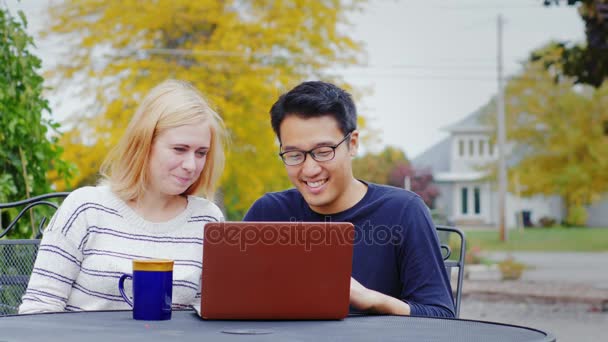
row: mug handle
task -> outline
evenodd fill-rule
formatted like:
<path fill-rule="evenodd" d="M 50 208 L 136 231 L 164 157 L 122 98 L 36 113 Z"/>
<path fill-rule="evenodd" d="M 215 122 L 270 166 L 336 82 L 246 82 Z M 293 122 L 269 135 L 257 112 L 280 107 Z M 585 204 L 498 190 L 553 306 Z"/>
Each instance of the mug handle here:
<path fill-rule="evenodd" d="M 132 307 L 133 307 L 133 303 L 124 292 L 124 282 L 127 278 L 132 279 L 133 279 L 131 274 L 123 274 L 120 278 L 118 283 L 119 291 L 124 300 Z"/>

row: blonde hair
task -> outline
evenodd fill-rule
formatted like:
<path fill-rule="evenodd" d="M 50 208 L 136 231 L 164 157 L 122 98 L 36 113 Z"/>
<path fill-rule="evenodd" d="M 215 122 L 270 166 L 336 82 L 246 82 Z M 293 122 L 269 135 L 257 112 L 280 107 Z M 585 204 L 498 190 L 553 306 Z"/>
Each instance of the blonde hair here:
<path fill-rule="evenodd" d="M 175 80 L 166 80 L 150 90 L 137 109 L 119 142 L 110 152 L 102 164 L 100 172 L 103 178 L 102 183 L 109 184 L 113 192 L 126 201 L 140 198 L 144 194 L 149 178 L 149 157 L 154 140 L 160 134 L 169 129 L 185 125 L 199 124 L 204 122 L 209 124 L 211 133 L 211 142 L 204 168 L 198 178 L 182 195 L 189 195 L 201 193 L 208 199 L 213 200 L 217 183 L 221 175 L 224 165 L 224 146 L 226 133 L 222 119 L 216 112 L 211 109 L 200 92 L 187 82 Z"/>

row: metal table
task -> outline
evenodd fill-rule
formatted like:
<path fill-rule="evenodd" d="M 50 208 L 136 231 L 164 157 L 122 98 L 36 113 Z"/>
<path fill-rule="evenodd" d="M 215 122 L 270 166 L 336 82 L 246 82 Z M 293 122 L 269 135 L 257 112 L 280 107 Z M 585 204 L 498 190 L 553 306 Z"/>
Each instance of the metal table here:
<path fill-rule="evenodd" d="M 553 335 L 532 328 L 480 321 L 415 317 L 354 315 L 340 321 L 204 321 L 193 311 L 174 311 L 171 321 L 133 321 L 131 311 L 99 311 L 97 312 L 62 313 L 10 316 L 0 317 L 0 342 L 27 341 L 59 341 L 63 342 L 76 341 L 143 341 L 147 342 L 160 341 L 266 341 L 270 339 L 285 341 L 323 340 L 362 341 L 372 340 L 391 341 L 496 341 L 557 341 Z"/>

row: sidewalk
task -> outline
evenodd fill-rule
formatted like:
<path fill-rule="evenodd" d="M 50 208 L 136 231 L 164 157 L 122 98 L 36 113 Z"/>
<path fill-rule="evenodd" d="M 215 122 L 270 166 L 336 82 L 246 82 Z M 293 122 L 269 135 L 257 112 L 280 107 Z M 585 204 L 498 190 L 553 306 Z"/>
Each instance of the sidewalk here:
<path fill-rule="evenodd" d="M 540 282 L 580 283 L 585 284 L 602 289 L 608 289 L 608 252 L 598 252 L 594 253 L 584 252 L 501 252 L 490 252 L 483 255 L 491 260 L 498 261 L 503 260 L 510 256 L 516 260 L 523 263 L 530 268 L 523 273 L 522 280 Z"/>
<path fill-rule="evenodd" d="M 563 303 L 582 303 L 590 305 L 590 310 L 608 312 L 608 289 L 599 289 L 585 284 L 563 283 L 539 282 L 524 281 L 520 280 L 516 281 L 501 281 L 483 280 L 475 281 L 465 280 L 463 287 L 463 301 L 469 298 L 492 301 L 506 300 L 518 302 Z"/>
<path fill-rule="evenodd" d="M 608 262 L 608 253 L 552 253 L 518 252 L 508 253 L 496 252 L 485 254 L 489 259 L 497 261 L 503 260 L 509 255 L 528 266 L 520 280 L 512 281 L 501 281 L 498 274 L 484 275 L 474 273 L 480 271 L 470 267 L 470 279 L 465 280 L 463 287 L 463 302 L 469 297 L 486 300 L 502 300 L 553 303 L 578 303 L 590 305 L 590 311 L 608 311 Z"/>

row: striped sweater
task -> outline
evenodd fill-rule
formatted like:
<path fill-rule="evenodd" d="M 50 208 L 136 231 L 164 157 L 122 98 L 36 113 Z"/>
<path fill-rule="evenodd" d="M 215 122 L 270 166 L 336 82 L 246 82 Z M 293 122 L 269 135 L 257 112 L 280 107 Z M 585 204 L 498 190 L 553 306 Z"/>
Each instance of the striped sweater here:
<path fill-rule="evenodd" d="M 105 186 L 78 188 L 68 196 L 53 217 L 44 233 L 29 284 L 18 313 L 94 310 L 127 310 L 131 308 L 123 300 L 118 290 L 118 280 L 122 273 L 132 273 L 132 258 L 161 258 L 174 260 L 173 283 L 173 309 L 184 308 L 197 303 L 200 299 L 200 283 L 202 268 L 203 227 L 206 222 L 223 220 L 223 215 L 217 206 L 208 200 L 189 195 L 187 208 L 176 217 L 166 222 L 156 223 L 146 221 L 115 195 Z M 125 283 L 125 293 L 132 294 L 131 283 L 129 279 Z"/>

